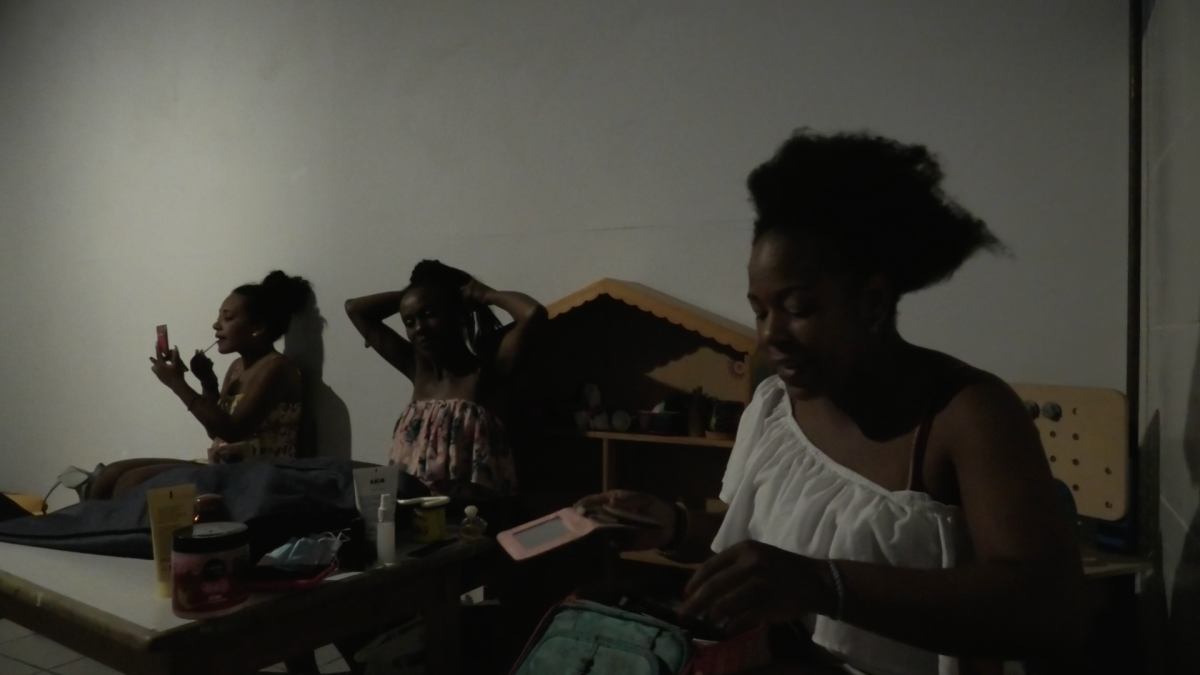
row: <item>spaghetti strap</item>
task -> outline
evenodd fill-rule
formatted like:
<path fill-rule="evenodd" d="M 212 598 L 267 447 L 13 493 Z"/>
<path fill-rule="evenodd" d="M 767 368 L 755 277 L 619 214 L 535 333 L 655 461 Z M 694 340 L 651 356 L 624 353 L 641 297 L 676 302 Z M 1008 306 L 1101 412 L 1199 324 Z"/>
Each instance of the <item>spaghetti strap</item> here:
<path fill-rule="evenodd" d="M 920 423 L 915 434 L 911 452 L 908 485 L 908 491 L 926 492 L 923 476 L 924 457 L 933 420 L 936 413 L 934 406 L 930 406 L 930 410 L 926 414 Z"/>
<path fill-rule="evenodd" d="M 954 386 L 957 376 L 970 367 L 960 362 L 946 374 L 943 384 L 931 399 L 927 409 L 914 435 L 910 459 L 908 490 L 919 492 L 927 492 L 924 482 L 923 469 L 925 455 L 932 426 L 935 418 L 940 409 L 939 403 L 944 395 Z"/>

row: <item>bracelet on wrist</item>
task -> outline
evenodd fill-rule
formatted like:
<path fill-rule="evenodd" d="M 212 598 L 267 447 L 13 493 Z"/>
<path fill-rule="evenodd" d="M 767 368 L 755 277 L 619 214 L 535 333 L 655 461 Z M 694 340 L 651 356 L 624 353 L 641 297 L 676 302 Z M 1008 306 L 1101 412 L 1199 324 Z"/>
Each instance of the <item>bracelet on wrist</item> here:
<path fill-rule="evenodd" d="M 193 397 L 186 407 L 187 412 L 192 412 L 192 410 L 197 401 L 203 397 L 201 394 L 194 394 Z"/>
<path fill-rule="evenodd" d="M 832 579 L 837 598 L 836 611 L 829 617 L 836 621 L 841 621 L 844 616 L 845 607 L 846 593 L 844 581 L 839 569 L 833 560 L 826 560 Z"/>

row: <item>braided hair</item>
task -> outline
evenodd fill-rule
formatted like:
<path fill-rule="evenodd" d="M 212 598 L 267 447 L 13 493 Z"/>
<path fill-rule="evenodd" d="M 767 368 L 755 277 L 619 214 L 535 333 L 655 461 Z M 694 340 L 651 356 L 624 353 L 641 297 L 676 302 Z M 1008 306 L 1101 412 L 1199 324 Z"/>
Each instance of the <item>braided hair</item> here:
<path fill-rule="evenodd" d="M 444 264 L 437 260 L 422 260 L 414 268 L 410 276 L 410 283 L 402 292 L 401 298 L 408 292 L 416 288 L 424 288 L 437 291 L 461 305 L 462 319 L 467 347 L 475 354 L 479 356 L 484 345 L 489 344 L 500 333 L 502 326 L 499 320 L 489 307 L 479 302 L 463 300 L 461 288 L 475 279 L 465 271 Z"/>

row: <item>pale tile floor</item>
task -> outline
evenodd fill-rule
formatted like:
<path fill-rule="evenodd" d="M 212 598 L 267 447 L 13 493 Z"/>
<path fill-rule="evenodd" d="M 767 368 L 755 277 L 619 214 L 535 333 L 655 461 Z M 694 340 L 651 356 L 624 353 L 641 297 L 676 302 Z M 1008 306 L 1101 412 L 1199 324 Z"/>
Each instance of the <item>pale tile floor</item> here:
<path fill-rule="evenodd" d="M 119 672 L 87 658 L 61 645 L 5 619 L 0 619 L 0 675 L 119 675 Z M 333 646 L 326 646 L 316 651 L 316 659 L 322 673 L 348 673 L 348 667 Z M 265 672 L 287 672 L 281 664 L 268 668 Z"/>

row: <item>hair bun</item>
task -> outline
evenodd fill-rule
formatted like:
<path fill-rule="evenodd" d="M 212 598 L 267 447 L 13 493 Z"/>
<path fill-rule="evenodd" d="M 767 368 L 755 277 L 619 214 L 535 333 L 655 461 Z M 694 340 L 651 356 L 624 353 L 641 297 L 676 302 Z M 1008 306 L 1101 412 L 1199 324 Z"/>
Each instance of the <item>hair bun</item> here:
<path fill-rule="evenodd" d="M 269 273 L 261 283 L 262 288 L 268 302 L 277 307 L 288 316 L 296 313 L 306 308 L 314 298 L 314 294 L 311 283 L 299 276 L 291 276 L 280 270 L 276 270 Z"/>
<path fill-rule="evenodd" d="M 461 287 L 471 282 L 474 278 L 465 271 L 446 265 L 437 260 L 427 260 L 420 261 L 415 267 L 410 276 L 410 285 L 415 286 L 421 285 Z"/>

